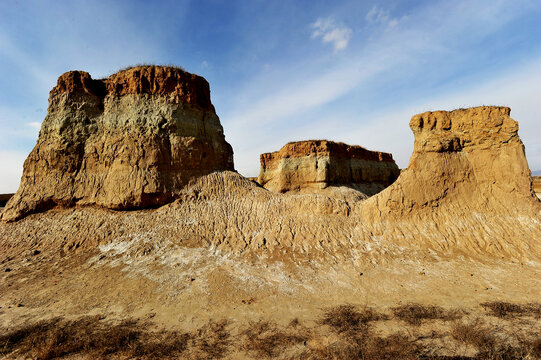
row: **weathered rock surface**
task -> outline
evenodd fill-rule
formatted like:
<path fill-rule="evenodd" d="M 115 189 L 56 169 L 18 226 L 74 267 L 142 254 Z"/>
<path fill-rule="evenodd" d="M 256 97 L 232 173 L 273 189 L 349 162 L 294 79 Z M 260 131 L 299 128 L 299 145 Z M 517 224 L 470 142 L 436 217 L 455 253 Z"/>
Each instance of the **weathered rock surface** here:
<path fill-rule="evenodd" d="M 87 72 L 73 71 L 61 75 L 56 86 L 50 93 L 48 113 L 43 123 L 37 144 L 25 162 L 20 188 L 16 194 L 8 203 L 2 215 L 3 220 L 15 220 L 27 214 L 56 206 L 95 205 L 113 209 L 127 209 L 157 206 L 170 202 L 184 185 L 192 178 L 218 170 L 233 170 L 233 154 L 231 146 L 225 141 L 223 129 L 211 103 L 209 85 L 205 79 L 177 68 L 157 66 L 143 66 L 121 71 L 106 79 L 94 80 Z"/>
<path fill-rule="evenodd" d="M 261 167 L 258 182 L 267 189 L 278 193 L 293 192 L 317 192 L 330 186 L 337 186 L 341 185 L 356 189 L 369 196 L 380 191 L 394 182 L 400 173 L 399 169 L 389 153 L 370 151 L 360 146 L 355 146 L 324 140 L 310 140 L 288 143 L 277 152 L 265 153 L 260 156 Z"/>
<path fill-rule="evenodd" d="M 369 201 L 364 207 L 364 212 L 373 216 L 384 214 L 400 216 L 422 212 L 444 213 L 442 206 L 450 206 L 460 212 L 489 211 L 500 214 L 519 211 L 535 213 L 538 206 L 533 195 L 532 183 L 523 145 L 518 135 L 518 123 L 510 118 L 510 109 L 506 107 L 478 107 L 451 111 L 442 111 L 428 112 L 414 116 L 409 124 L 415 136 L 414 151 L 408 167 L 394 184 Z"/>

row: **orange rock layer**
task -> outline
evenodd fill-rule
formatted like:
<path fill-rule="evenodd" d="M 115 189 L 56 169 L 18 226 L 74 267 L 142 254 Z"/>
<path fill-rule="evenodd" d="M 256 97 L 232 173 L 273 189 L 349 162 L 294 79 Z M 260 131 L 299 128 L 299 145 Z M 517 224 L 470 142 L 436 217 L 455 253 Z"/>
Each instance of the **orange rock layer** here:
<path fill-rule="evenodd" d="M 210 88 L 208 83 L 203 77 L 186 72 L 180 68 L 161 66 L 142 66 L 120 71 L 104 79 L 93 80 L 88 72 L 80 71 L 70 71 L 60 76 L 55 87 L 51 90 L 50 95 L 81 92 L 101 97 L 110 96 L 121 96 L 132 94 L 163 95 L 170 97 L 176 102 L 183 103 L 209 110 L 215 111 L 210 99 Z"/>
<path fill-rule="evenodd" d="M 340 142 L 336 142 L 325 140 L 308 140 L 304 141 L 291 142 L 282 147 L 279 151 L 275 152 L 261 154 L 260 158 L 262 165 L 282 158 L 301 157 L 309 155 L 318 156 L 326 156 L 330 155 L 336 158 L 341 158 L 358 159 L 370 161 L 387 162 L 393 162 L 392 154 L 388 153 L 368 150 L 360 146 L 354 145 L 350 145 Z"/>

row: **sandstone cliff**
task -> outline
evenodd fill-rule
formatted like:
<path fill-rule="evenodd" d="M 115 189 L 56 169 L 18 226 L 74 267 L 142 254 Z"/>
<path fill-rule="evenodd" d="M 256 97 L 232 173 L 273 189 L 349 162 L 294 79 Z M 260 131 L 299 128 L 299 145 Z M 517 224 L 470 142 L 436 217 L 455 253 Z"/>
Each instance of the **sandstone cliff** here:
<path fill-rule="evenodd" d="M 27 214 L 57 206 L 96 205 L 114 209 L 126 209 L 159 206 L 171 201 L 179 190 L 192 178 L 218 170 L 233 170 L 233 154 L 231 146 L 225 141 L 223 129 L 211 103 L 209 85 L 205 79 L 177 68 L 158 66 L 143 66 L 121 71 L 106 79 L 95 80 L 86 72 L 72 71 L 62 75 L 50 93 L 48 113 L 43 123 L 37 144 L 25 162 L 19 191 L 8 203 L 2 215 L 2 220 L 15 220 Z"/>
<path fill-rule="evenodd" d="M 414 150 L 407 169 L 403 172 L 395 183 L 366 204 L 364 212 L 372 215 L 387 214 L 399 216 L 426 211 L 431 212 L 446 204 L 463 211 L 488 210 L 503 213 L 514 212 L 520 210 L 531 210 L 535 200 L 533 194 L 532 183 L 523 145 L 518 135 L 518 123 L 510 118 L 510 109 L 506 107 L 477 107 L 452 111 L 442 111 L 428 112 L 414 116 L 409 124 L 415 136 Z"/>
<path fill-rule="evenodd" d="M 258 182 L 267 189 L 278 193 L 293 192 L 317 192 L 330 186 L 342 185 L 359 190 L 366 195 L 370 196 L 380 191 L 394 182 L 400 172 L 390 153 L 370 151 L 359 146 L 355 146 L 324 140 L 310 140 L 288 143 L 277 152 L 265 153 L 260 156 L 261 167 Z"/>
<path fill-rule="evenodd" d="M 2 213 L 3 220 L 12 220 L 57 205 L 94 205 L 115 209 L 150 207 L 172 203 L 157 210 L 111 214 L 104 210 L 76 209 L 67 218 L 62 211 L 34 215 L 15 224 L 0 226 L 0 239 L 24 239 L 30 233 L 35 242 L 66 248 L 91 247 L 120 239 L 147 243 L 153 241 L 214 249 L 228 253 L 280 254 L 288 258 L 345 258 L 360 261 L 416 249 L 472 255 L 535 257 L 541 253 L 541 204 L 535 196 L 517 124 L 510 116 L 510 109 L 503 107 L 485 107 L 424 113 L 413 117 L 410 124 L 415 136 L 414 151 L 407 169 L 391 184 L 398 171 L 390 155 L 326 141 L 310 141 L 287 144 L 280 152 L 262 155 L 263 170 L 259 182 L 277 192 L 292 191 L 296 196 L 284 196 L 264 189 L 234 172 L 224 171 L 233 167 L 231 147 L 225 142 L 222 128 L 210 102 L 208 85 L 204 79 L 172 68 L 145 67 L 123 71 L 104 80 L 92 80 L 87 73 L 73 72 L 63 75 L 51 93 L 49 112 L 43 124 L 38 143 L 26 161 L 21 187 Z M 366 181 L 386 189 L 373 196 L 351 196 L 351 188 Z M 325 186 L 336 191 L 303 194 L 303 189 L 318 189 Z"/>

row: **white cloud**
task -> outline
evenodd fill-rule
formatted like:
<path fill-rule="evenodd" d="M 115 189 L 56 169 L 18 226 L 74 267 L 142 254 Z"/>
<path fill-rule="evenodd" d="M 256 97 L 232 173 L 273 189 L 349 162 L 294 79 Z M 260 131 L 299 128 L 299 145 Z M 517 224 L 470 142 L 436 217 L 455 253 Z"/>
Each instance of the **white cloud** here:
<path fill-rule="evenodd" d="M 390 13 L 389 11 L 374 5 L 364 18 L 371 24 L 379 24 L 384 25 L 387 29 L 391 29 L 397 26 L 399 22 L 399 19 L 391 17 Z M 400 19 L 403 20 L 408 17 L 404 17 Z"/>
<path fill-rule="evenodd" d="M 26 124 L 28 126 L 34 129 L 39 130 L 41 129 L 41 122 L 30 122 Z"/>
<path fill-rule="evenodd" d="M 331 43 L 334 47 L 335 51 L 344 50 L 348 46 L 350 38 L 351 38 L 352 30 L 344 26 L 340 26 L 336 25 L 332 19 L 319 19 L 311 25 L 314 30 L 312 34 L 312 38 L 320 38 L 325 43 Z"/>
<path fill-rule="evenodd" d="M 381 83 L 392 84 L 394 77 L 434 68 L 433 60 L 457 51 L 452 44 L 466 36 L 479 39 L 498 30 L 523 13 L 525 8 L 501 2 L 494 4 L 489 13 L 483 11 L 487 2 L 466 0 L 452 4 L 440 3 L 420 9 L 413 15 L 400 18 L 401 29 L 388 27 L 394 22 L 387 12 L 377 8 L 370 17 L 373 21 L 387 21 L 386 31 L 370 33 L 362 47 L 344 57 L 310 67 L 310 62 L 283 68 L 278 76 L 271 77 L 264 75 L 254 79 L 247 89 L 238 89 L 235 104 L 222 117 L 227 139 L 234 147 L 236 168 L 243 174 L 256 175 L 259 169 L 258 156 L 261 152 L 278 150 L 287 141 L 318 137 L 344 141 L 365 146 L 371 149 L 392 152 L 401 167 L 407 166 L 413 144 L 413 137 L 408 126 L 411 115 L 431 109 L 451 109 L 455 107 L 488 104 L 511 105 L 521 128 L 521 136 L 526 145 L 528 158 L 533 168 L 541 168 L 541 145 L 531 138 L 541 132 L 535 126 L 535 117 L 519 112 L 528 112 L 536 106 L 533 96 L 541 91 L 524 92 L 519 89 L 531 89 L 532 78 L 521 77 L 520 83 L 505 72 L 494 73 L 492 79 L 500 79 L 499 84 L 489 86 L 472 79 L 463 79 L 462 97 L 460 92 L 436 92 L 432 98 L 419 98 L 410 105 L 397 106 L 389 105 L 380 111 L 365 110 L 360 106 L 346 105 L 347 109 L 335 108 L 331 102 L 338 101 L 354 91 L 362 104 L 364 95 L 372 97 L 371 89 L 375 88 L 385 96 Z M 329 20 L 320 19 L 314 25 L 314 37 L 323 37 L 330 27 Z M 506 15 L 502 17 L 494 17 L 494 12 Z M 508 87 L 503 78 L 514 86 Z"/>
<path fill-rule="evenodd" d="M 367 13 L 366 18 L 367 21 L 371 22 L 384 23 L 388 22 L 390 18 L 389 11 L 383 9 L 378 7 L 377 5 L 374 5 L 371 10 Z"/>

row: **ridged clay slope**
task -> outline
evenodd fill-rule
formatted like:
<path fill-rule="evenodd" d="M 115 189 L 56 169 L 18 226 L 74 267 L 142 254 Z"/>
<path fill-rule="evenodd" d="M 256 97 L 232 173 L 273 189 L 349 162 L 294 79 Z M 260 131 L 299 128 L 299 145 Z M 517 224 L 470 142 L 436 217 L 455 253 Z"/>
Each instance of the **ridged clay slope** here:
<path fill-rule="evenodd" d="M 19 190 L 8 203 L 2 215 L 3 220 L 15 220 L 28 214 L 56 206 L 95 205 L 113 209 L 145 208 L 162 205 L 171 201 L 182 187 L 192 178 L 218 170 L 233 170 L 233 154 L 231 146 L 225 141 L 223 130 L 210 99 L 209 85 L 204 78 L 185 72 L 179 68 L 158 66 L 142 66 L 120 71 L 106 79 L 95 80 L 85 71 L 70 71 L 60 76 L 57 85 L 50 91 L 48 113 L 43 123 L 37 143 L 26 161 Z"/>
<path fill-rule="evenodd" d="M 260 159 L 261 166 L 258 181 L 262 186 L 269 190 L 280 193 L 293 192 L 318 192 L 331 186 L 344 186 L 359 190 L 368 196 L 374 195 L 394 182 L 401 172 L 389 153 L 370 151 L 360 146 L 350 145 L 324 140 L 309 140 L 288 143 L 276 152 L 261 154 Z"/>

